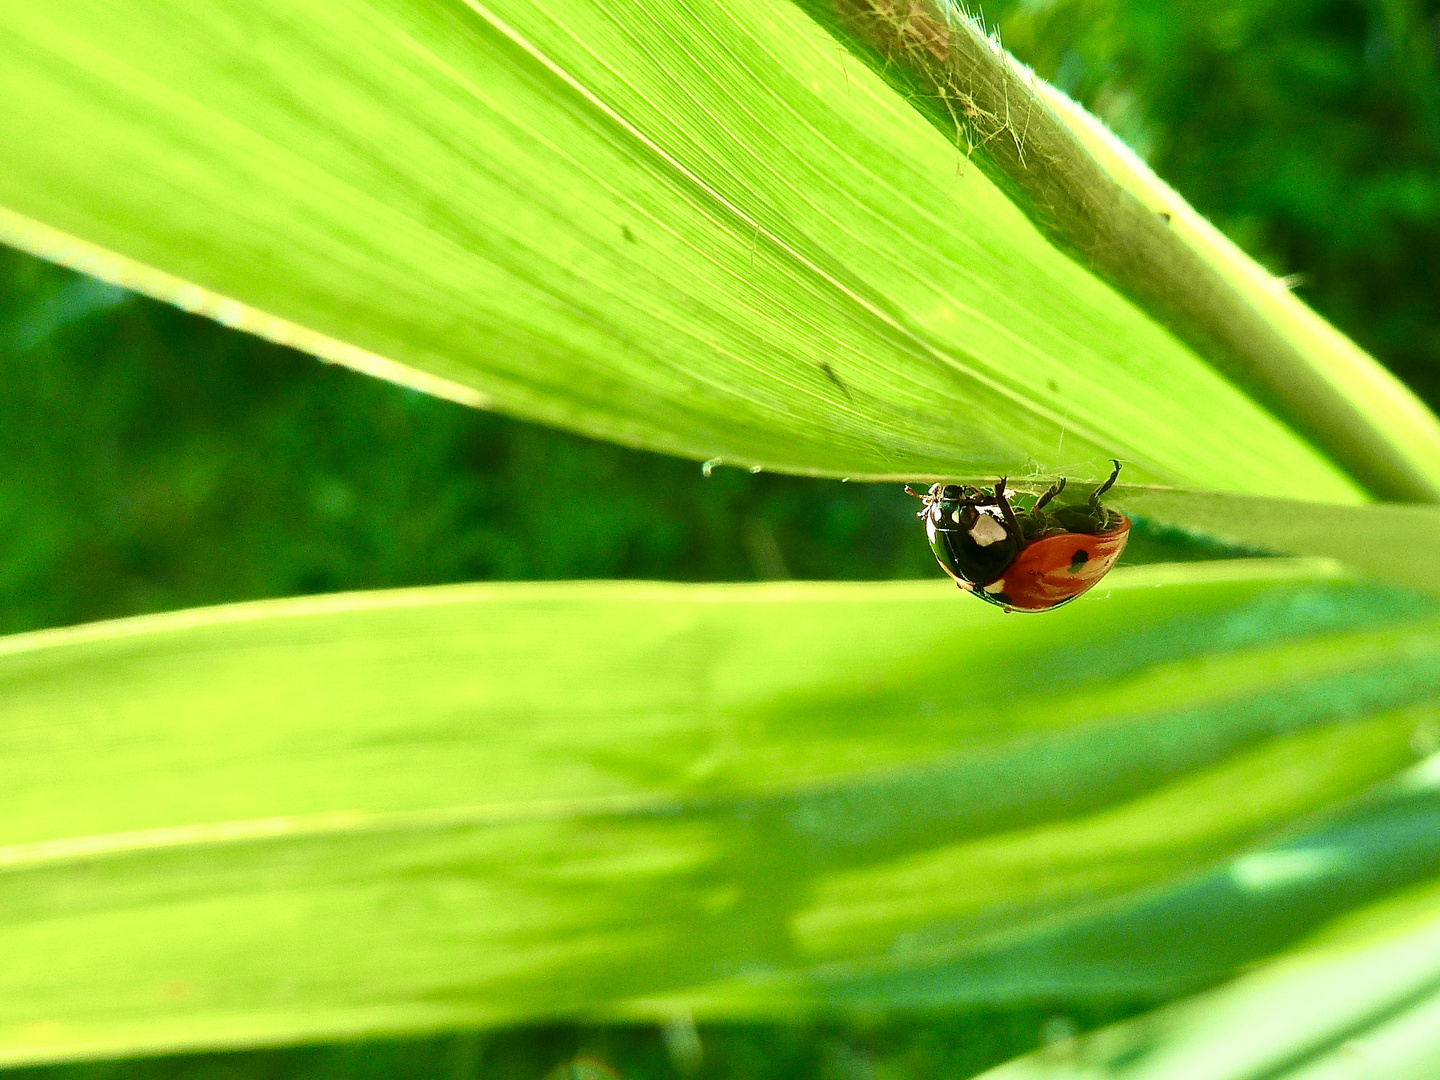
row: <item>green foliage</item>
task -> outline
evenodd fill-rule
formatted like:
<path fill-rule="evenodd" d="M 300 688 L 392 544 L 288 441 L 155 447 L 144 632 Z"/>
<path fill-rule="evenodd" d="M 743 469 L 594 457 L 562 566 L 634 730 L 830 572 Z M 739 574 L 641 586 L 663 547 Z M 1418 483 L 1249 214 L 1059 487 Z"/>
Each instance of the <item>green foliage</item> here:
<path fill-rule="evenodd" d="M 501 1024 L 562 1015 L 754 1017 L 835 1008 L 934 1007 L 1058 997 L 1104 1000 L 1190 990 L 1222 978 L 1373 892 L 1436 872 L 1429 842 L 1373 855 L 1366 834 L 1327 842 L 1346 854 L 1297 905 L 1280 853 L 1246 850 L 1345 801 L 1415 760 L 1414 740 L 1440 697 L 1440 623 L 1433 603 L 1344 582 L 1316 564 L 1243 561 L 1117 571 L 1105 589 L 1045 618 L 1006 617 L 934 582 L 735 586 L 575 583 L 464 586 L 251 604 L 8 637 L 0 648 L 5 697 L 0 922 L 0 1059 L 14 1062 Z M 1246 926 L 1221 950 L 1207 944 L 1223 924 Z"/>
<path fill-rule="evenodd" d="M 803 7 L 982 168 L 1051 241 L 1135 303 L 1276 417 L 1326 452 L 1380 498 L 1428 502 L 1440 497 L 1440 426 L 1401 384 L 1315 315 L 1199 215 L 1089 114 L 1009 58 L 978 21 L 934 0 L 913 0 L 898 7 L 887 0 L 799 0 Z"/>
<path fill-rule="evenodd" d="M 679 580 L 852 579 L 935 576 L 938 572 L 900 485 L 847 484 L 717 467 L 707 479 L 697 465 L 543 429 L 361 377 L 15 252 L 0 253 L 0 350 L 0 631 L 7 632 L 212 603 L 328 591 L 473 580 L 625 577 Z M 1126 563 L 1222 557 L 1226 548 L 1170 529 L 1141 527 L 1126 550 Z"/>
<path fill-rule="evenodd" d="M 794 8 L 750 1 L 725 6 L 474 3 L 451 12 L 408 0 L 375 0 L 368 6 L 253 1 L 198 13 L 187 4 L 155 3 L 122 13 L 103 3 L 0 9 L 9 63 L 0 66 L 0 139 L 27 150 L 0 177 L 1 235 L 34 251 L 338 360 L 432 390 L 628 444 L 787 472 L 890 479 L 1068 473 L 1097 479 L 1110 456 L 1127 460 L 1129 481 L 1355 503 L 1363 485 L 1184 347 L 1151 318 L 1048 244 L 999 190 L 932 126 Z M 1435 464 L 1416 452 L 1409 463 L 1426 476 Z M 1356 434 L 1337 416 L 1336 439 Z"/>
<path fill-rule="evenodd" d="M 0 628 L 7 632 L 207 603 L 325 591 L 486 579 L 644 577 L 689 580 L 916 577 L 938 573 L 913 517 L 913 503 L 897 486 L 847 485 L 721 468 L 706 480 L 696 465 L 537 428 L 367 379 L 12 252 L 0 254 L 0 348 Z M 1155 553 L 1185 552 L 1173 542 Z"/>
<path fill-rule="evenodd" d="M 1277 274 L 1297 274 L 1296 290 L 1330 319 L 1381 358 L 1433 407 L 1440 406 L 1440 334 L 1433 299 L 1440 291 L 1434 252 L 1440 245 L 1440 52 L 1440 7 L 1432 0 L 1409 3 L 1364 3 L 1359 0 L 1269 0 L 1263 3 L 1147 3 L 1142 0 L 1059 0 L 1041 5 L 997 1 L 983 5 L 1011 49 L 1054 83 L 1086 103 L 1199 209 Z"/>
<path fill-rule="evenodd" d="M 740 1076 L 756 1080 L 850 1080 L 866 1076 L 960 1080 L 1043 1041 L 1045 1031 L 1078 1024 L 1088 1028 L 1128 1011 L 1111 1007 L 1070 1009 L 1062 1021 L 1048 1003 L 1034 1006 L 975 1010 L 963 1015 L 778 1024 L 736 1023 L 697 1026 L 703 1056 L 697 1069 L 675 1057 L 664 1029 L 653 1025 L 559 1024 L 397 1041 L 373 1039 L 346 1044 L 260 1050 L 242 1054 L 196 1054 L 165 1058 L 18 1068 L 9 1075 L 15 1080 L 233 1080 L 243 1077 L 284 1080 L 472 1080 L 599 1080 L 591 1073 L 565 1074 L 569 1062 L 608 1066 L 602 1077 L 618 1076 L 626 1080 L 716 1080 Z"/>
<path fill-rule="evenodd" d="M 1425 948 L 1393 934 L 1434 922 L 1422 902 L 1436 872 L 1433 786 L 1384 779 L 1435 747 L 1436 617 L 1429 601 L 1343 581 L 1322 564 L 1121 573 L 1097 596 L 1039 621 L 965 607 L 939 586 L 789 587 L 793 604 L 759 604 L 775 594 L 636 587 L 641 614 L 601 586 L 323 601 L 9 642 L 0 661 L 2 1022 L 16 1060 L 375 1033 L 584 1014 L 590 1023 L 414 1041 L 28 1070 L 30 1076 L 538 1076 L 580 1053 L 617 1067 L 630 1080 L 687 1073 L 654 1026 L 596 1025 L 596 1016 L 670 1019 L 689 1009 L 730 1019 L 703 1027 L 701 1076 L 960 1076 L 1080 1028 L 1227 979 L 1278 950 L 1296 949 L 1281 974 L 1107 1034 L 1094 1044 L 1131 1065 L 1159 1047 L 1200 1069 L 1253 1044 L 1262 1018 L 1274 1061 L 1319 1063 L 1339 1031 L 1384 1034 L 1409 991 L 1316 965 L 1315 949 Z M 14 629 L 205 602 L 479 577 L 876 577 L 935 573 L 896 489 L 715 471 L 486 416 L 364 381 L 67 273 L 12 256 L 0 276 L 0 628 Z M 619 435 L 620 394 L 574 378 L 605 351 L 569 355 L 542 408 L 520 368 L 538 338 L 479 279 L 475 244 L 429 262 L 415 252 L 454 240 L 453 206 L 416 142 L 375 143 L 363 119 L 399 124 L 434 115 L 387 88 L 354 111 L 333 98 L 356 42 L 307 40 L 330 66 L 296 72 L 272 51 L 321 7 L 293 7 L 290 26 L 229 8 L 197 32 L 188 8 L 138 7 L 110 31 L 80 10 L 21 9 L 28 37 L 5 39 L 35 66 L 6 68 L 8 101 L 1 119 L 32 137 L 61 133 L 86 153 L 20 156 L 1 182 L 48 203 L 43 216 L 131 258 L 9 221 L 15 239 L 252 326 L 257 311 L 217 305 L 134 262 L 189 260 L 177 269 L 223 293 L 229 281 L 337 337 L 275 336 L 319 349 L 363 340 L 464 382 L 467 358 L 510 366 L 511 408 Z M 1434 401 L 1434 71 L 1422 25 L 1434 6 L 1280 3 L 1163 10 L 1121 0 L 995 12 L 1009 44 L 1142 143 L 1161 172 L 1276 270 L 1306 272 L 1304 289 Z M 1021 373 L 1021 395 L 1061 412 L 1028 429 L 1025 410 L 974 411 L 973 390 L 926 384 L 924 416 L 843 400 L 850 369 L 815 361 L 844 333 L 873 332 L 866 319 L 823 321 L 816 280 L 786 263 L 781 243 L 833 244 L 838 263 L 879 294 L 902 296 L 900 346 L 882 334 L 851 350 L 859 365 L 905 353 L 916 342 L 974 345 L 982 318 L 950 337 L 924 320 L 940 238 L 904 219 L 915 187 L 889 177 L 878 206 L 846 189 L 895 231 L 834 236 L 793 193 L 769 190 L 759 228 L 685 207 L 716 259 L 749 283 L 729 291 L 658 292 L 630 326 L 655 334 L 627 377 L 666 378 L 701 355 L 661 326 L 661 313 L 719 334 L 738 297 L 748 317 L 784 312 L 722 365 L 730 396 L 681 434 L 703 457 L 728 438 L 770 441 L 775 461 L 798 461 L 841 431 L 873 463 L 919 432 L 897 469 L 1065 466 L 1077 434 L 1064 409 L 1087 398 L 1110 438 L 1139 436 L 1070 377 L 1116 342 L 1035 316 L 1035 281 L 1007 261 L 1019 230 L 971 171 L 921 198 L 947 206 L 994 245 L 965 268 L 965 285 L 1044 338 L 1035 368 L 1008 344 L 965 357 Z M 1333 554 L 1423 580 L 1433 523 L 1418 510 L 1306 510 L 1264 500 L 1189 497 L 1153 520 L 1184 522 L 1231 541 L 1309 551 L 1322 525 L 1342 549 Z M 1267 459 L 1250 471 L 1246 455 L 1299 451 L 1283 432 L 1220 413 L 1169 443 L 1196 452 L 1173 476 L 1293 495 L 1340 496 Z M 481 205 L 525 254 L 502 268 L 562 278 L 561 228 L 529 235 L 507 206 L 551 210 L 596 195 L 523 156 L 507 158 L 514 201 Z M 390 247 L 377 243 L 390 219 L 346 201 L 335 171 L 285 172 L 309 150 L 359 183 L 378 145 L 394 153 L 377 183 L 421 224 Z M 699 108 L 652 80 L 637 104 L 676 106 L 667 133 L 681 142 L 755 90 L 744 67 Z M 639 254 L 650 237 L 624 220 L 584 254 L 643 278 L 694 258 Z M 769 115 L 794 173 L 843 189 L 844 170 Z M 1355 1006 L 1334 1027 L 1281 1030 L 1315 986 Z M 515 98 L 563 112 L 535 65 L 501 44 Z M 234 58 L 221 115 L 195 92 L 196 55 Z M 1132 555 L 1203 553 L 1193 536 L 1164 526 L 1138 533 Z M 746 397 L 738 358 L 797 380 L 769 397 Z M 1011 448 L 989 458 L 949 441 L 1005 429 Z M 1096 301 L 1104 326 L 1146 336 L 1111 296 Z M 736 1018 L 839 1010 L 790 1027 L 736 1024 Z M 268 143 L 242 132 L 260 113 L 294 124 Z M 357 223 L 350 247 L 323 248 L 325 222 Z M 845 68 L 847 95 L 882 103 L 858 67 Z M 127 48 L 165 51 L 165 64 L 116 66 Z M 64 110 L 101 100 L 117 110 L 79 125 Z M 1088 288 L 1032 246 L 1032 259 L 1069 288 Z M 354 304 L 295 286 L 348 281 Z M 200 243 L 223 217 L 238 248 Z M 440 36 L 466 60 L 471 23 Z M 470 902 L 485 889 L 511 890 L 512 907 Z M 1335 918 L 1374 900 L 1355 935 Z M 676 426 L 651 399 L 623 403 Z M 674 811 L 646 816 L 588 799 Z M 736 435 L 742 407 L 765 423 Z"/>
<path fill-rule="evenodd" d="M 1074 1080 L 1099 1074 L 1119 1080 L 1152 1080 L 1201 1074 L 1214 1080 L 1238 1080 L 1261 1075 L 1282 1080 L 1322 1080 L 1329 1077 L 1374 1077 L 1386 1080 L 1423 1080 L 1434 1075 L 1440 1044 L 1437 944 L 1440 934 L 1440 899 L 1433 881 L 1368 906 L 1340 920 L 1272 964 L 1225 987 L 1144 1018 L 1063 1043 L 985 1074 L 986 1080 Z M 1342 853 L 1331 846 L 1292 850 L 1294 868 L 1330 873 L 1324 864 Z M 1411 792 L 1435 788 L 1436 770 L 1421 769 L 1407 778 Z M 1404 822 L 1414 830 L 1433 830 L 1435 807 Z"/>

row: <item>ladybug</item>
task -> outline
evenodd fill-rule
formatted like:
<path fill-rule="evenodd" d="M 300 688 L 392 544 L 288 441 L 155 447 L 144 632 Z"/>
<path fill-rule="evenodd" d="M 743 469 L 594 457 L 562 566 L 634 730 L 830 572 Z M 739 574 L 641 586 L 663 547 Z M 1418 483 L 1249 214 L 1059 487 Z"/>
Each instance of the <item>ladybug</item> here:
<path fill-rule="evenodd" d="M 918 516 L 924 519 L 929 543 L 940 564 L 961 588 L 1006 611 L 1046 611 L 1067 603 L 1090 589 L 1113 567 L 1124 549 L 1132 523 L 1123 514 L 1103 508 L 1100 499 L 1118 479 L 1120 464 L 1112 459 L 1113 473 L 1090 496 L 1086 505 L 1046 508 L 1065 488 L 1065 479 L 1052 486 L 1027 510 L 1014 508 L 1008 498 L 1005 478 L 1000 478 L 992 494 L 970 486 L 934 484 L 924 496 L 906 486 L 906 492 L 924 501 Z"/>

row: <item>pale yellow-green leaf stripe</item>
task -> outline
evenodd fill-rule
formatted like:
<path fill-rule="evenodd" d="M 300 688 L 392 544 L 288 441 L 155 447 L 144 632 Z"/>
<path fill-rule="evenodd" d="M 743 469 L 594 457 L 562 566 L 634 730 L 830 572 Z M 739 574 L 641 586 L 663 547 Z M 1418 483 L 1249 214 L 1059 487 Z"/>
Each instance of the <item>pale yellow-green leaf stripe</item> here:
<path fill-rule="evenodd" d="M 1284 957 L 1220 989 L 988 1071 L 979 1080 L 1245 1080 L 1260 1076 L 1277 1080 L 1431 1080 L 1440 1057 L 1440 883 L 1432 881 L 1342 918 Z M 1434 788 L 1440 761 L 1428 761 L 1426 783 Z"/>
<path fill-rule="evenodd" d="M 131 4 L 0 5 L 0 137 L 9 152 L 0 180 L 4 240 L 332 359 L 429 391 L 625 443 L 748 466 L 854 478 L 992 477 L 1000 472 L 1101 476 L 1111 455 L 1125 460 L 1129 480 L 1355 503 L 1363 496 L 1355 481 L 1198 360 L 1154 322 L 1050 247 L 1008 201 L 907 105 L 793 8 L 771 4 L 421 3 L 415 0 Z"/>

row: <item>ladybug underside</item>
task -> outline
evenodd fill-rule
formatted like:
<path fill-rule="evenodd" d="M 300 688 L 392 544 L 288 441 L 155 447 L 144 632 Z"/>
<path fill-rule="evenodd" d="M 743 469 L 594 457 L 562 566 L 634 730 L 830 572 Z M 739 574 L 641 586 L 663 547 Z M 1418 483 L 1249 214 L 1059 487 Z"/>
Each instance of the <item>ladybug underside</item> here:
<path fill-rule="evenodd" d="M 1011 505 L 1003 478 L 992 493 L 961 485 L 934 485 L 923 498 L 925 505 L 920 514 L 925 520 L 929 543 L 942 567 L 961 587 L 986 601 L 1009 610 L 1038 611 L 1051 609 L 1078 597 L 1101 579 L 1114 565 L 1124 549 L 1130 526 L 1127 518 L 1100 505 L 1100 497 L 1114 483 L 1120 468 L 1117 462 L 1113 474 L 1083 505 L 1050 507 L 1050 501 L 1065 488 L 1063 480 L 1044 493 L 1028 511 Z"/>

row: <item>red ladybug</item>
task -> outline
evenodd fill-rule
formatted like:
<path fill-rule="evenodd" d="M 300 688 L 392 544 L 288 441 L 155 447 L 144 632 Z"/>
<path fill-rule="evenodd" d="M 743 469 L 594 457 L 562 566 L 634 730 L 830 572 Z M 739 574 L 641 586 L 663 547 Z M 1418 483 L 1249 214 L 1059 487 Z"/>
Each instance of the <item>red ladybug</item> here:
<path fill-rule="evenodd" d="M 929 543 L 940 564 L 960 588 L 1008 611 L 1045 611 L 1067 603 L 1090 589 L 1114 566 L 1125 547 L 1131 524 L 1124 515 L 1104 508 L 1099 500 L 1117 480 L 1121 464 L 1113 460 L 1114 472 L 1092 493 L 1086 505 L 1046 509 L 1065 486 L 1064 478 L 1048 490 L 1029 510 L 1016 510 L 1007 499 L 1005 478 L 998 480 L 993 495 L 969 486 L 934 484 L 924 496 L 906 487 L 906 492 L 924 500 L 918 516 L 925 520 Z"/>

